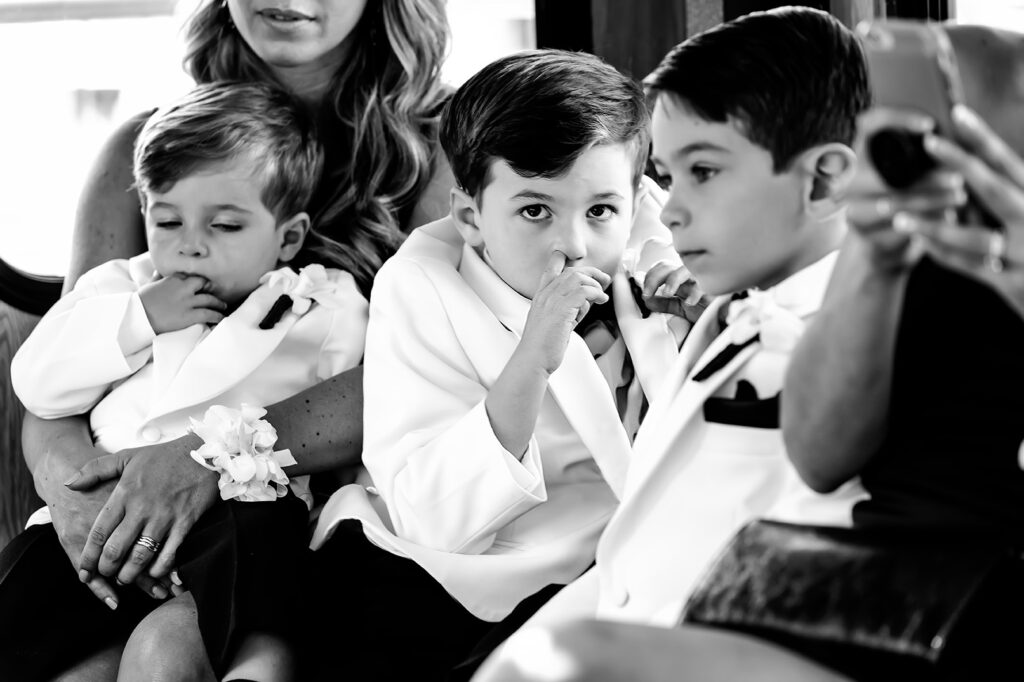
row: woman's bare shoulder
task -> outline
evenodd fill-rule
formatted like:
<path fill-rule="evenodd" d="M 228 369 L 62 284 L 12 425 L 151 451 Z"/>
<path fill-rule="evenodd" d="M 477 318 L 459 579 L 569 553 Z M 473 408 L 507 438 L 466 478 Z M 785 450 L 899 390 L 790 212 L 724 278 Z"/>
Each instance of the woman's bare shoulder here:
<path fill-rule="evenodd" d="M 145 250 L 145 237 L 138 199 L 133 187 L 133 154 L 135 141 L 143 125 L 154 110 L 150 110 L 134 115 L 116 127 L 103 145 L 86 176 L 76 212 L 71 259 L 65 283 L 66 291 L 82 273 L 101 263 L 114 258 L 128 258 Z"/>

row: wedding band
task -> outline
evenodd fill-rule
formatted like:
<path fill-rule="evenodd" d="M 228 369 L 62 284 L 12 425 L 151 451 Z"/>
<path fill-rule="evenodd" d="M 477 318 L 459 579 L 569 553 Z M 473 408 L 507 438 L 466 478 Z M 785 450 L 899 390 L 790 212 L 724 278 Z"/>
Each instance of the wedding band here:
<path fill-rule="evenodd" d="M 991 272 L 996 274 L 1000 273 L 1005 269 L 1007 249 L 1007 242 L 1005 236 L 999 232 L 991 232 L 988 248 L 988 253 L 984 258 L 984 262 L 986 266 Z"/>
<path fill-rule="evenodd" d="M 143 535 L 138 538 L 136 544 L 141 546 L 153 552 L 154 554 L 159 552 L 161 545 L 162 544 L 151 537 Z"/>

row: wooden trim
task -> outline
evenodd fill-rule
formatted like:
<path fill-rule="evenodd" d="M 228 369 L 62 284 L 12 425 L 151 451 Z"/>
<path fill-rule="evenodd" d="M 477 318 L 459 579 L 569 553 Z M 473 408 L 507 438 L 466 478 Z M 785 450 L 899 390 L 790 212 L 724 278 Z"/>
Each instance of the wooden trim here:
<path fill-rule="evenodd" d="M 592 41 L 595 52 L 624 72 L 638 79 L 642 79 L 655 68 L 669 50 L 687 37 L 687 7 L 676 0 L 647 0 L 641 3 L 624 3 L 617 0 L 593 0 L 590 5 L 593 20 Z"/>
<path fill-rule="evenodd" d="M 536 43 L 538 48 L 553 48 L 580 51 L 593 52 L 593 43 L 591 5 L 591 0 L 535 0 L 535 11 Z"/>
<path fill-rule="evenodd" d="M 20 311 L 0 302 L 0 548 L 4 547 L 23 527 L 28 515 L 43 504 L 35 492 L 32 479 L 22 457 L 21 433 L 24 408 L 14 394 L 10 377 L 10 366 L 14 353 L 37 323 L 39 318 Z"/>
<path fill-rule="evenodd" d="M 34 315 L 41 316 L 61 297 L 63 278 L 33 275 L 13 267 L 0 257 L 0 301 L 14 308 Z"/>

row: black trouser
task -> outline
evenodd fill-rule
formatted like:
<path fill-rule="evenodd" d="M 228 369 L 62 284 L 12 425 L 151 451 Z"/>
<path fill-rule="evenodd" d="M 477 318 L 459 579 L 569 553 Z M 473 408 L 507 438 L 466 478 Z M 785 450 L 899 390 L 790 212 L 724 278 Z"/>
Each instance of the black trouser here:
<path fill-rule="evenodd" d="M 311 607 L 320 617 L 316 623 L 323 623 L 310 639 L 311 649 L 303 654 L 315 668 L 310 677 L 316 680 L 401 681 L 468 680 L 485 657 L 562 587 L 552 584 L 524 600 L 506 619 L 497 623 L 480 620 L 471 614 L 430 575 L 411 560 L 391 554 L 367 541 L 358 521 L 341 523 L 329 541 L 315 553 Z"/>
<path fill-rule="evenodd" d="M 271 503 L 218 503 L 200 518 L 177 553 L 179 573 L 196 602 L 200 629 L 213 670 L 221 674 L 243 636 L 254 629 L 273 632 L 289 640 L 301 635 L 300 607 L 305 600 L 307 510 L 303 502 L 290 495 Z M 51 524 L 27 528 L 0 551 L 0 679 L 21 682 L 46 680 L 115 643 L 125 643 L 136 625 L 161 602 L 146 595 L 135 585 L 119 587 L 110 579 L 118 594 L 118 609 L 112 611 L 81 583 Z"/>
<path fill-rule="evenodd" d="M 78 662 L 116 642 L 125 642 L 136 624 L 159 603 L 133 586 L 118 588 L 119 608 L 111 610 L 94 596 L 87 586 L 79 581 L 76 570 L 61 546 L 51 524 L 30 527 L 14 538 L 0 553 L 0 669 L 3 679 L 22 682 L 50 679 Z"/>

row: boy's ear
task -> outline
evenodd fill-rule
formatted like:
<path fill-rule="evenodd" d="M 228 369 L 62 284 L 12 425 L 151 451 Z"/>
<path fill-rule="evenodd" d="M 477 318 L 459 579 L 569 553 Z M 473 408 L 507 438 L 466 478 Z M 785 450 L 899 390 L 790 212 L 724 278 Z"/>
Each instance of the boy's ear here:
<path fill-rule="evenodd" d="M 807 211 L 815 215 L 826 215 L 834 212 L 853 178 L 856 168 L 856 155 L 849 146 L 841 143 L 828 143 L 813 147 L 802 154 L 799 160 L 805 179 L 804 203 Z"/>
<path fill-rule="evenodd" d="M 483 246 L 483 237 L 479 227 L 479 209 L 476 202 L 469 194 L 459 187 L 454 187 L 451 191 L 451 217 L 458 231 L 466 243 L 472 247 L 478 248 Z"/>
<path fill-rule="evenodd" d="M 304 212 L 300 212 L 283 223 L 278 227 L 279 239 L 279 253 L 278 260 L 282 263 L 288 262 L 294 258 L 300 250 L 310 229 L 311 221 L 309 215 Z"/>

